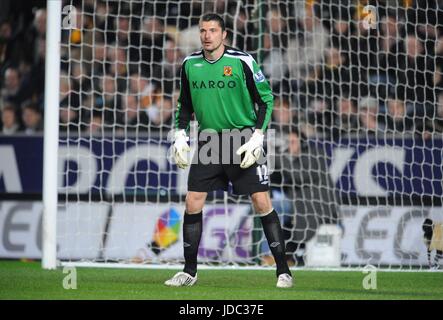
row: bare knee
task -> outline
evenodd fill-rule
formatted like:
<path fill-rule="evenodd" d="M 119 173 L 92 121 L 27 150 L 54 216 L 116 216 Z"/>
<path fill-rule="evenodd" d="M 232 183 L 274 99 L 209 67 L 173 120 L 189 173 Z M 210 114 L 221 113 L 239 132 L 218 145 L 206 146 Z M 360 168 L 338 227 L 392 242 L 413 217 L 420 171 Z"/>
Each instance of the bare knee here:
<path fill-rule="evenodd" d="M 205 201 L 207 196 L 207 192 L 199 192 L 189 191 L 186 196 L 186 212 L 189 214 L 193 214 L 201 212 L 204 206 Z"/>
<path fill-rule="evenodd" d="M 272 209 L 272 203 L 269 194 L 269 192 L 256 192 L 251 195 L 251 197 L 253 204 L 256 213 L 260 215 L 269 213 Z"/>

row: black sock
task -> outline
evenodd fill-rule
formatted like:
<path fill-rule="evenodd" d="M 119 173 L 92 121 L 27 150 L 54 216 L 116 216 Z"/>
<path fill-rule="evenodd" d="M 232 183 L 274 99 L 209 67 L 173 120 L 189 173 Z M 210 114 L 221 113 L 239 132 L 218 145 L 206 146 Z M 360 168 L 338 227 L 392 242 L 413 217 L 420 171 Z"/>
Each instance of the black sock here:
<path fill-rule="evenodd" d="M 277 214 L 274 209 L 271 213 L 265 216 L 261 217 L 262 226 L 271 251 L 274 257 L 277 267 L 276 273 L 278 277 L 280 274 L 287 273 L 291 275 L 289 268 L 286 261 L 285 250 L 285 243 L 283 235 L 283 231 Z"/>
<path fill-rule="evenodd" d="M 437 265 L 439 264 L 439 261 L 442 257 L 443 259 L 443 251 L 441 250 L 436 250 L 436 253 L 434 259 L 434 264 Z"/>
<path fill-rule="evenodd" d="M 184 215 L 183 232 L 183 239 L 184 251 L 185 265 L 183 271 L 190 274 L 191 276 L 195 276 L 197 272 L 197 261 L 198 249 L 201 237 L 202 231 L 202 212 L 195 214 L 187 214 L 186 211 Z"/>

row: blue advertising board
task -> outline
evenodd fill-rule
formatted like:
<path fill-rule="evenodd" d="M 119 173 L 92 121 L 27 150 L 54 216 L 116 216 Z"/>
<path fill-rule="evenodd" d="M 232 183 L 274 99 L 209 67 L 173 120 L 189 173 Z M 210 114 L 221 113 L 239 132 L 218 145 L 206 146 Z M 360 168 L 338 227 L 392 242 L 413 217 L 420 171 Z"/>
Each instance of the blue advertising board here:
<path fill-rule="evenodd" d="M 169 143 L 158 139 L 136 138 L 87 137 L 79 138 L 61 139 L 59 153 L 59 167 L 53 169 L 59 178 L 59 193 L 83 194 L 94 193 L 108 194 L 170 193 L 183 193 L 186 189 L 186 175 L 167 160 Z M 342 196 L 372 196 L 376 197 L 399 196 L 424 196 L 443 197 L 442 183 L 443 179 L 442 166 L 443 139 L 424 140 L 407 138 L 380 139 L 363 138 L 343 139 L 335 142 L 321 141 L 316 142 L 317 147 L 325 151 L 329 167 L 329 174 Z M 0 193 L 42 193 L 43 137 L 14 136 L 16 137 L 0 136 Z"/>

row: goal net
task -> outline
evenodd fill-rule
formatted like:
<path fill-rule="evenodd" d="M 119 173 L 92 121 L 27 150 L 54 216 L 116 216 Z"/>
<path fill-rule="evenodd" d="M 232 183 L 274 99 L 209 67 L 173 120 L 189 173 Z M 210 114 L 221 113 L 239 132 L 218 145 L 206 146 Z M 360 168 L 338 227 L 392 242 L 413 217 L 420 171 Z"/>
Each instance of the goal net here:
<path fill-rule="evenodd" d="M 57 219 L 57 258 L 64 262 L 168 266 L 183 263 L 182 225 L 188 172 L 168 161 L 169 133 L 172 127 L 179 90 L 180 66 L 185 56 L 200 49 L 198 22 L 202 13 L 217 12 L 225 18 L 228 34 L 226 43 L 253 55 L 273 89 L 275 103 L 267 143 L 273 168 L 264 174 L 269 175 L 273 205 L 279 214 L 285 235 L 288 260 L 292 266 L 361 267 L 368 265 L 391 268 L 422 269 L 438 264 L 438 245 L 441 237 L 442 209 L 443 40 L 442 9 L 439 1 L 319 1 L 224 0 L 148 1 L 85 1 L 64 0 L 60 82 L 59 195 Z M 217 191 L 209 193 L 204 211 L 203 230 L 198 259 L 200 263 L 213 266 L 271 266 L 273 261 L 258 219 L 247 197 Z M 434 247 L 424 240 L 424 228 L 430 232 Z M 430 231 L 422 226 L 426 218 L 432 221 Z"/>

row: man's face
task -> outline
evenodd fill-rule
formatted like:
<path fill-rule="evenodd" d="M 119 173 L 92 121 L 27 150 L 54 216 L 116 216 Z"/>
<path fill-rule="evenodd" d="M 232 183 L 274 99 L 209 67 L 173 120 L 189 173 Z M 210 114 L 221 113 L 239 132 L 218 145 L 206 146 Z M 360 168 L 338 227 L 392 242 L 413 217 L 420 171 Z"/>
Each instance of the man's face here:
<path fill-rule="evenodd" d="M 281 124 L 289 124 L 291 120 L 292 116 L 288 101 L 277 99 L 276 98 L 274 105 L 273 114 L 277 121 Z"/>
<path fill-rule="evenodd" d="M 60 120 L 61 122 L 66 124 L 70 122 L 71 121 L 75 120 L 75 119 L 77 115 L 76 110 L 75 112 L 72 108 L 68 108 L 65 107 L 61 108 L 60 109 Z"/>
<path fill-rule="evenodd" d="M 104 78 L 103 83 L 103 90 L 105 94 L 113 94 L 115 91 L 115 85 L 114 80 L 112 77 L 108 76 Z"/>
<path fill-rule="evenodd" d="M 35 14 L 35 21 L 34 19 L 35 26 L 40 35 L 44 35 L 46 32 L 46 10 L 42 9 L 39 9 Z"/>
<path fill-rule="evenodd" d="M 349 28 L 349 22 L 345 20 L 336 20 L 334 24 L 334 29 L 336 30 L 338 34 L 343 34 L 347 32 Z"/>
<path fill-rule="evenodd" d="M 396 99 L 392 99 L 388 100 L 388 110 L 391 116 L 395 119 L 402 118 L 405 114 L 405 105 L 403 101 Z"/>
<path fill-rule="evenodd" d="M 40 120 L 40 114 L 37 112 L 31 109 L 27 108 L 25 108 L 23 112 L 23 121 L 27 128 L 33 128 L 37 126 Z"/>
<path fill-rule="evenodd" d="M 327 52 L 327 57 L 326 55 L 327 63 L 331 66 L 337 66 L 343 64 L 343 58 L 341 55 L 339 50 L 335 48 L 331 47 Z"/>
<path fill-rule="evenodd" d="M 17 89 L 19 87 L 20 81 L 19 76 L 17 70 L 8 68 L 5 73 L 5 87 L 11 90 Z"/>
<path fill-rule="evenodd" d="M 177 47 L 172 41 L 168 41 L 165 45 L 165 59 L 168 63 L 173 64 L 175 63 L 179 55 L 179 53 L 177 49 Z"/>
<path fill-rule="evenodd" d="M 2 118 L 3 126 L 6 128 L 11 128 L 15 123 L 15 112 L 9 109 L 5 109 L 2 113 Z"/>
<path fill-rule="evenodd" d="M 390 16 L 388 16 L 381 19 L 381 27 L 386 37 L 395 37 L 397 34 L 397 21 L 394 17 Z"/>
<path fill-rule="evenodd" d="M 414 36 L 408 36 L 406 40 L 407 52 L 407 54 L 411 57 L 416 57 L 421 54 L 422 54 L 423 50 L 423 47 L 420 41 Z"/>
<path fill-rule="evenodd" d="M 343 98 L 339 100 L 338 108 L 341 115 L 345 115 L 349 116 L 353 114 L 355 112 L 354 108 L 350 99 Z"/>
<path fill-rule="evenodd" d="M 133 112 L 137 112 L 137 100 L 135 95 L 128 95 L 124 98 L 126 98 L 125 111 L 128 113 Z"/>
<path fill-rule="evenodd" d="M 125 17 L 120 17 L 118 20 L 118 29 L 123 35 L 127 35 L 128 34 L 129 26 L 129 19 Z"/>
<path fill-rule="evenodd" d="M 288 137 L 289 149 L 289 153 L 296 156 L 300 154 L 301 148 L 300 138 L 299 138 L 298 134 L 294 133 L 290 133 Z"/>
<path fill-rule="evenodd" d="M 6 40 L 10 39 L 12 31 L 11 29 L 11 25 L 9 23 L 5 22 L 0 27 L 0 39 L 2 39 Z"/>
<path fill-rule="evenodd" d="M 226 37 L 226 31 L 222 31 L 221 27 L 217 21 L 201 21 L 200 24 L 200 38 L 202 46 L 205 51 L 212 52 L 216 50 L 221 46 L 223 42 Z"/>

